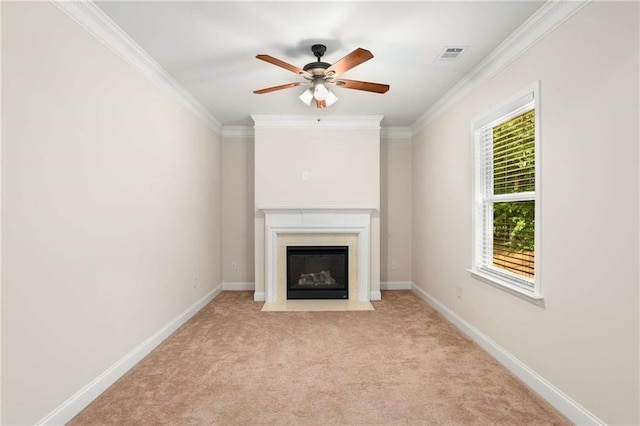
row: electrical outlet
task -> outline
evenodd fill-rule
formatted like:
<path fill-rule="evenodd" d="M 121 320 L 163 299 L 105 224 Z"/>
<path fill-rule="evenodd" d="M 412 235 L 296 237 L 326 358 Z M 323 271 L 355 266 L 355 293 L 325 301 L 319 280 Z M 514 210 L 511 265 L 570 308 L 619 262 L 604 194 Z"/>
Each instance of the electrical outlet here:
<path fill-rule="evenodd" d="M 230 268 L 232 271 L 236 271 L 237 269 L 237 264 L 236 262 L 232 262 Z"/>
<path fill-rule="evenodd" d="M 303 171 L 302 174 L 302 179 L 303 181 L 307 181 L 309 179 L 309 175 L 308 171 Z"/>
<path fill-rule="evenodd" d="M 456 289 L 456 294 L 457 298 L 461 298 L 462 296 L 462 286 L 457 286 Z"/>
<path fill-rule="evenodd" d="M 194 277 L 192 281 L 192 285 L 194 289 L 198 287 L 199 281 L 198 277 Z"/>
<path fill-rule="evenodd" d="M 398 262 L 396 261 L 392 261 L 392 262 L 391 266 L 392 270 L 397 270 L 398 268 Z"/>

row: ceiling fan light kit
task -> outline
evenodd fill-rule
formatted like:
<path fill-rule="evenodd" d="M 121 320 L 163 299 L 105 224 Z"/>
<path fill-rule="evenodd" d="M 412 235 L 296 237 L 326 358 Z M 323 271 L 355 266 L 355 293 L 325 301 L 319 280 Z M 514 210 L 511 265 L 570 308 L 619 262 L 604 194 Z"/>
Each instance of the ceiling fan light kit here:
<path fill-rule="evenodd" d="M 261 53 L 255 57 L 300 75 L 307 81 L 302 82 L 290 83 L 257 90 L 253 93 L 262 94 L 303 85 L 310 85 L 311 87 L 303 92 L 299 97 L 301 101 L 310 107 L 312 100 L 315 100 L 317 108 L 324 108 L 332 105 L 339 99 L 326 86 L 331 84 L 345 88 L 383 94 L 389 90 L 389 85 L 354 80 L 336 79 L 339 75 L 372 58 L 372 53 L 365 49 L 358 48 L 332 65 L 320 60 L 326 51 L 326 46 L 319 44 L 315 44 L 310 48 L 317 61 L 306 64 L 302 69 L 278 59 Z"/>

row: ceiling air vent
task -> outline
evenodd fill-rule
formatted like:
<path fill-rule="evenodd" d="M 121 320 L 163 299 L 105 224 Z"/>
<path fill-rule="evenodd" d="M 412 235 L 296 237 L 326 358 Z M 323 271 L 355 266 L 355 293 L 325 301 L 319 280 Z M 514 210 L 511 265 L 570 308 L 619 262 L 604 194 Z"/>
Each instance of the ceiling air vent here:
<path fill-rule="evenodd" d="M 462 54 L 466 51 L 467 47 L 465 46 L 461 47 L 460 46 L 456 47 L 445 47 L 438 56 L 437 61 L 444 61 L 449 62 L 458 60 Z"/>

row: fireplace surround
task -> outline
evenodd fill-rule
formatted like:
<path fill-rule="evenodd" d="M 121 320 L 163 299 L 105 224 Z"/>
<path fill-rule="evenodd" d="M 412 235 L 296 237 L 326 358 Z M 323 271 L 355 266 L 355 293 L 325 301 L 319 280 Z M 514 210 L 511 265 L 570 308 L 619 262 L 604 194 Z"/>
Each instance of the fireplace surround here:
<path fill-rule="evenodd" d="M 354 279 L 350 284 L 349 300 L 364 302 L 370 301 L 371 283 L 371 215 L 375 208 L 367 206 L 348 207 L 340 206 L 338 207 L 259 207 L 264 214 L 264 275 L 265 279 L 264 300 L 261 296 L 254 296 L 257 300 L 261 299 L 270 304 L 283 301 L 286 297 L 286 270 L 283 266 L 286 251 L 281 252 L 279 246 L 289 237 L 306 242 L 298 245 L 350 245 L 350 266 Z M 354 243 L 344 244 L 334 244 L 337 237 Z M 321 241 L 328 238 L 329 243 L 315 244 L 314 240 Z M 354 253 L 351 253 L 352 245 Z"/>

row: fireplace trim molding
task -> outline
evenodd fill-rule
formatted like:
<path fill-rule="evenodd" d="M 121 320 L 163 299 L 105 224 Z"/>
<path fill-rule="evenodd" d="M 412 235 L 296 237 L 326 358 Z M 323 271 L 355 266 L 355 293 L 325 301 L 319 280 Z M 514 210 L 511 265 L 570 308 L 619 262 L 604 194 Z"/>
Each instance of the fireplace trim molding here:
<path fill-rule="evenodd" d="M 371 273 L 370 242 L 371 213 L 378 209 L 374 206 L 277 206 L 273 207 L 258 207 L 265 215 L 265 303 L 277 303 L 278 267 L 278 235 L 283 234 L 356 234 L 358 238 L 358 301 L 370 302 Z"/>

